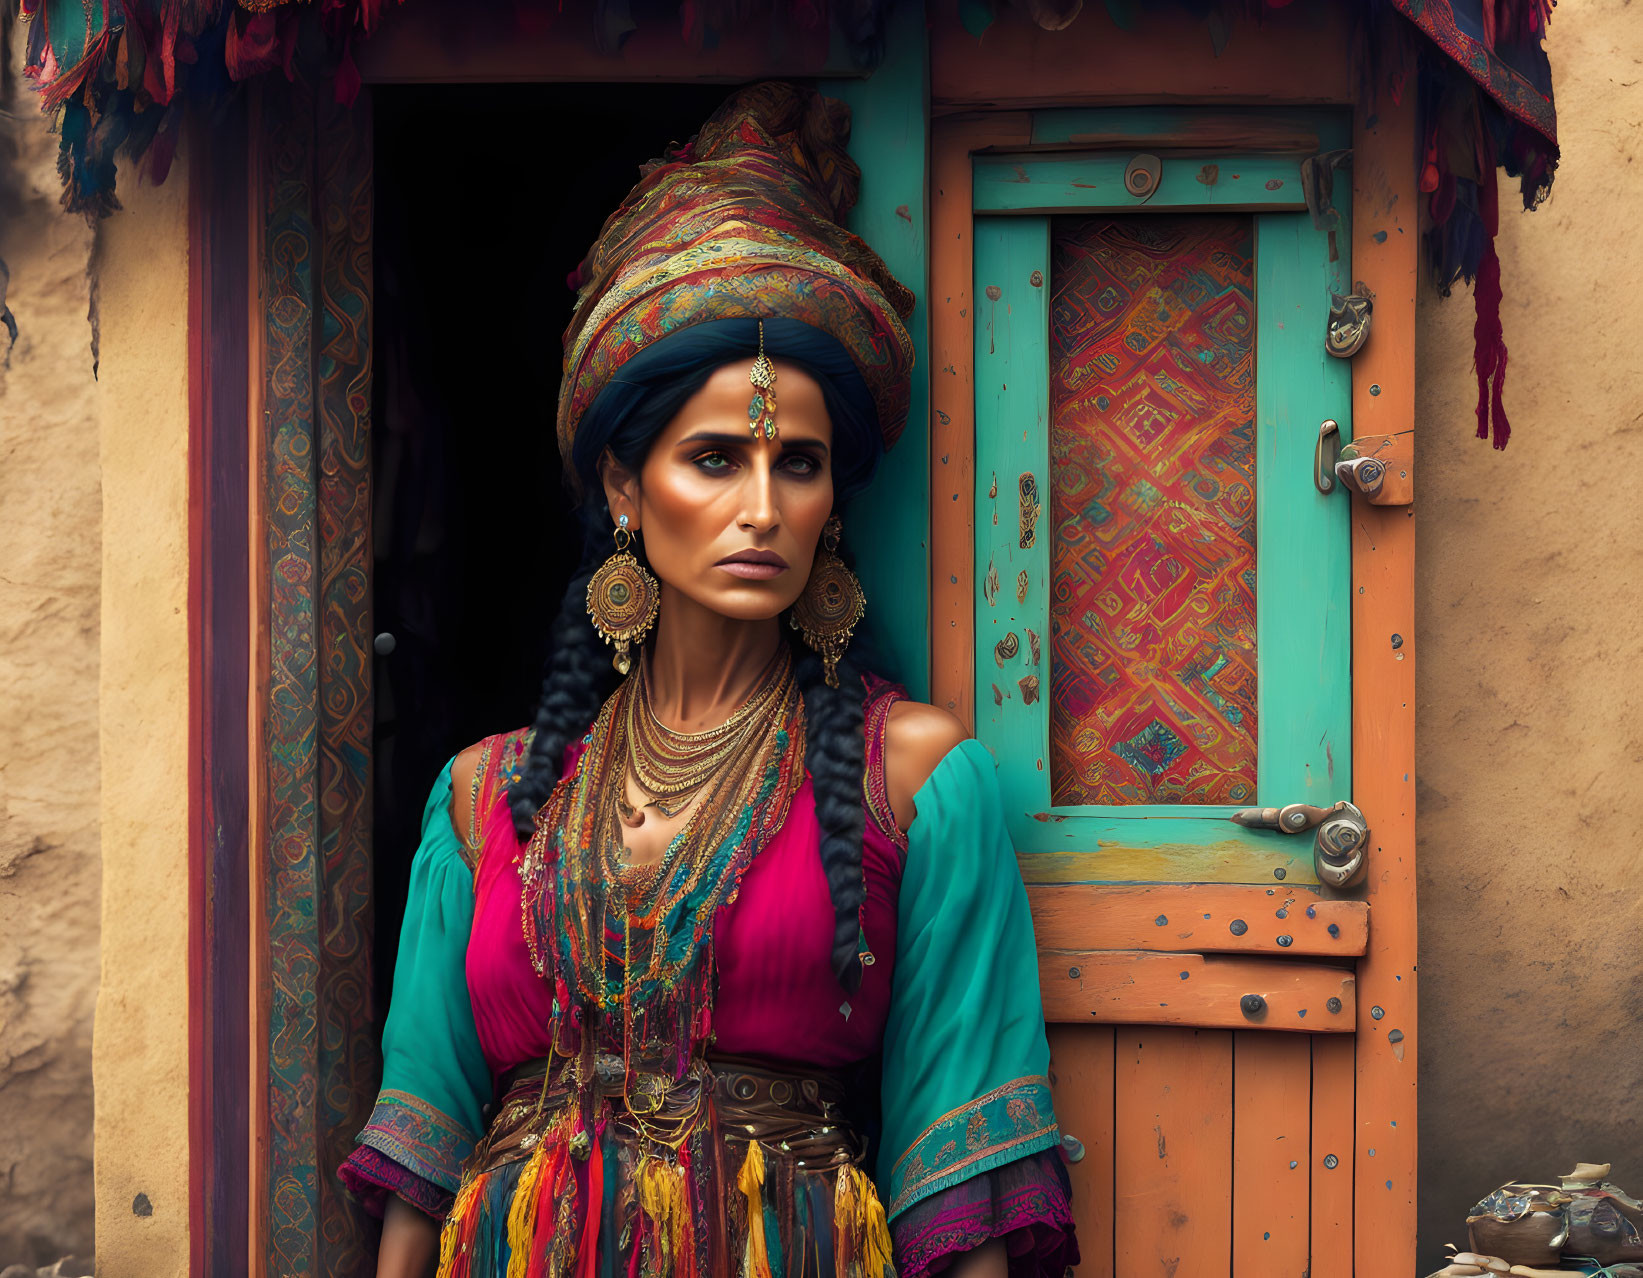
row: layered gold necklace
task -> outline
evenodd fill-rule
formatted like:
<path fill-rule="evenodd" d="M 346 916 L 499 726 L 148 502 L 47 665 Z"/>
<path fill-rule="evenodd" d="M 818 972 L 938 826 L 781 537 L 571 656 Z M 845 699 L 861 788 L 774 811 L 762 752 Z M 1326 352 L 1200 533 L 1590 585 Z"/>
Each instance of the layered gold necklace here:
<path fill-rule="evenodd" d="M 655 721 L 640 664 L 609 699 L 594 726 L 574 774 L 558 787 L 540 815 L 522 865 L 526 940 L 537 972 L 557 971 L 584 1000 L 599 1008 L 624 1007 L 623 1017 L 677 986 L 693 970 L 720 906 L 735 894 L 743 868 L 785 821 L 792 798 L 804 783 L 804 702 L 785 646 L 764 674 L 750 700 L 723 725 L 706 733 L 676 733 Z M 677 813 L 696 805 L 657 863 L 637 867 L 626 862 L 623 832 L 626 778 L 630 774 Z M 687 998 L 682 1010 L 689 1013 L 710 996 L 705 986 Z"/>
<path fill-rule="evenodd" d="M 753 744 L 769 732 L 771 720 L 778 706 L 787 699 L 792 678 L 792 658 L 783 644 L 764 671 L 748 700 L 718 726 L 696 734 L 678 731 L 661 722 L 652 704 L 645 662 L 635 673 L 634 695 L 626 699 L 623 727 L 630 771 L 647 804 L 670 820 L 686 809 L 715 777 L 736 769 Z M 630 810 L 624 799 L 624 817 L 631 820 Z"/>

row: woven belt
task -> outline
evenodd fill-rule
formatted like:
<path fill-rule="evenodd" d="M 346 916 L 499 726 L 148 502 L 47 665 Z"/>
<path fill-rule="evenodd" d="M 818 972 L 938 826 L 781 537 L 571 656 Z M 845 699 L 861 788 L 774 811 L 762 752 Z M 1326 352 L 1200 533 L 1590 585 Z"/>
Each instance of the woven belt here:
<path fill-rule="evenodd" d="M 703 1088 L 708 1088 L 721 1136 L 732 1141 L 753 1141 L 795 1157 L 803 1165 L 830 1165 L 860 1162 L 865 1145 L 847 1115 L 847 1088 L 841 1077 L 822 1073 L 788 1073 L 750 1062 L 724 1059 L 700 1063 L 681 1080 L 653 1070 L 626 1071 L 619 1055 L 601 1054 L 594 1060 L 592 1092 L 605 1106 L 619 1133 L 669 1121 L 690 1121 L 699 1111 Z M 561 1057 L 553 1062 L 558 1076 L 548 1080 L 549 1060 L 543 1057 L 519 1064 L 500 1079 L 497 1104 L 486 1107 L 489 1127 L 480 1157 L 487 1166 L 525 1156 L 538 1137 L 573 1098 L 572 1063 Z"/>

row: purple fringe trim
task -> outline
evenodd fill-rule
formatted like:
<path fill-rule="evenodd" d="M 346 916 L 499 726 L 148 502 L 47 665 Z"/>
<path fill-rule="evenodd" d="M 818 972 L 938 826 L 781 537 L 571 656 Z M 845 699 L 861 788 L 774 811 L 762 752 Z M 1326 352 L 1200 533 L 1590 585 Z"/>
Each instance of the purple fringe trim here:
<path fill-rule="evenodd" d="M 1010 1278 L 1061 1278 L 1080 1260 L 1070 1204 L 1070 1187 L 1059 1146 L 996 1167 L 919 1201 L 891 1222 L 898 1278 L 929 1278 L 948 1268 L 956 1257 L 998 1238 L 1005 1242 Z"/>
<path fill-rule="evenodd" d="M 415 1174 L 376 1149 L 359 1145 L 339 1170 L 339 1177 L 371 1215 L 378 1218 L 383 1217 L 388 1194 L 394 1194 L 436 1221 L 443 1221 L 453 1205 L 454 1195 Z"/>

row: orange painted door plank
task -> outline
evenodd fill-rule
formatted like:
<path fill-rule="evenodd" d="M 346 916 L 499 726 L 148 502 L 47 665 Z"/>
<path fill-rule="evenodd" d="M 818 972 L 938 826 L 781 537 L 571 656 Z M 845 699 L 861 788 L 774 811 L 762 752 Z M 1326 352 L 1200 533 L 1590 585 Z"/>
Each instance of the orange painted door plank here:
<path fill-rule="evenodd" d="M 1311 1038 L 1243 1030 L 1234 1034 L 1232 1271 L 1235 1278 L 1306 1278 L 1309 1267 L 1309 1182 L 1308 1173 L 1311 1071 Z"/>
<path fill-rule="evenodd" d="M 1353 1270 L 1353 1196 L 1355 1112 L 1355 1038 L 1344 1036 L 1316 1036 L 1312 1041 L 1311 1129 L 1310 1136 L 1311 1250 L 1313 1278 L 1351 1278 Z"/>
<path fill-rule="evenodd" d="M 1367 945 L 1369 910 L 1363 902 L 1328 898 L 1314 888 L 1275 888 L 1212 884 L 1125 886 L 1070 884 L 1028 887 L 1038 944 L 1045 949 L 1089 948 L 1346 957 L 1363 954 Z"/>
<path fill-rule="evenodd" d="M 1359 972 L 1354 1203 L 1354 1278 L 1403 1278 L 1415 1269 L 1417 1168 L 1415 732 L 1415 507 L 1374 507 L 1353 499 L 1353 714 L 1354 796 L 1373 830 L 1364 893 L 1376 920 Z M 1354 131 L 1352 274 L 1375 292 L 1374 336 L 1353 363 L 1354 427 L 1359 435 L 1395 434 L 1413 429 L 1418 221 L 1415 103 L 1407 93 L 1400 104 L 1381 94 L 1373 127 L 1361 107 Z"/>
<path fill-rule="evenodd" d="M 976 726 L 973 690 L 976 672 L 976 327 L 972 295 L 976 270 L 971 153 L 1030 145 L 1033 119 L 1023 111 L 933 122 L 930 131 L 930 515 L 930 701 L 955 713 L 972 732 Z"/>
<path fill-rule="evenodd" d="M 1060 1023 L 1150 1024 L 1319 1033 L 1351 1033 L 1355 1012 L 1354 975 L 1350 968 L 1240 957 L 1210 958 L 1197 954 L 1159 954 L 1146 952 L 1049 950 L 1039 949 L 1041 994 L 1046 1021 Z M 1246 1010 L 1244 999 L 1259 998 L 1260 1006 Z"/>
<path fill-rule="evenodd" d="M 1118 1278 L 1230 1278 L 1233 1057 L 1231 1032 L 1147 1027 L 1117 1030 L 1115 1086 L 1115 1273 Z"/>
<path fill-rule="evenodd" d="M 974 470 L 975 442 L 973 278 L 972 152 L 1028 145 L 1033 121 L 1026 113 L 1006 113 L 961 120 L 938 121 L 932 124 L 929 284 L 931 431 L 931 540 L 930 553 L 931 701 L 955 714 L 970 730 L 974 730 Z"/>
<path fill-rule="evenodd" d="M 1114 1183 L 1114 1029 L 1108 1026 L 1049 1026 L 1050 1076 L 1057 1118 L 1064 1135 L 1078 1139 L 1084 1155 L 1068 1167 L 1081 1261 L 1077 1271 L 1081 1278 L 1113 1278 Z"/>

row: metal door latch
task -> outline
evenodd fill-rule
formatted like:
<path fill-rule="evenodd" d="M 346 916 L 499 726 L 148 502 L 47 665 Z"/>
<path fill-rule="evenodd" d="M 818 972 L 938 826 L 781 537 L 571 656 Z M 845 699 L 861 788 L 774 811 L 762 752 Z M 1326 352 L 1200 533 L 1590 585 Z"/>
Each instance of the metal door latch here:
<path fill-rule="evenodd" d="M 1357 282 L 1353 292 L 1344 295 L 1332 293 L 1326 340 L 1326 350 L 1329 355 L 1348 360 L 1360 351 L 1369 338 L 1374 295 L 1363 282 Z"/>
<path fill-rule="evenodd" d="M 1229 819 L 1247 829 L 1272 829 L 1288 835 L 1315 829 L 1314 850 L 1315 871 L 1321 884 L 1338 889 L 1352 886 L 1361 880 L 1367 869 L 1367 845 L 1370 832 L 1362 811 L 1350 802 L 1341 801 L 1327 808 L 1304 804 L 1292 804 L 1279 808 L 1246 808 L 1233 813 Z"/>
<path fill-rule="evenodd" d="M 1360 494 L 1372 505 L 1387 506 L 1408 505 L 1413 502 L 1413 465 L 1412 436 L 1407 433 L 1358 437 L 1341 449 L 1334 467 L 1334 475 L 1348 490 Z"/>

